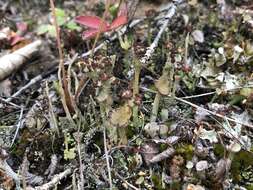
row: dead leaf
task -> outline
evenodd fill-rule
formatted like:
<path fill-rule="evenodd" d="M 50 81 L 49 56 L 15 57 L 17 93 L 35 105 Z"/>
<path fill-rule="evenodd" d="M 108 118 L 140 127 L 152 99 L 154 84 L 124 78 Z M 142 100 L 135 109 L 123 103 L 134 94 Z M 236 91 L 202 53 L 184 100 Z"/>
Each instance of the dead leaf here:
<path fill-rule="evenodd" d="M 147 165 L 151 164 L 150 160 L 159 152 L 158 146 L 154 143 L 148 143 L 144 144 L 141 148 L 141 153 L 143 157 L 145 162 Z"/>
<path fill-rule="evenodd" d="M 192 36 L 195 42 L 203 43 L 204 41 L 204 35 L 202 31 L 200 30 L 195 30 L 192 32 Z"/>
<path fill-rule="evenodd" d="M 158 79 L 155 83 L 155 86 L 162 95 L 168 95 L 170 91 L 170 87 L 169 89 L 170 84 L 168 78 L 168 77 L 163 75 L 163 76 L 160 77 L 159 80 Z"/>
<path fill-rule="evenodd" d="M 155 138 L 158 137 L 159 133 L 159 128 L 160 128 L 158 124 L 155 122 L 149 122 L 151 123 L 147 123 L 144 127 L 144 130 L 146 134 L 148 134 L 151 138 Z"/>
<path fill-rule="evenodd" d="M 126 104 L 121 107 L 113 111 L 113 114 L 112 112 L 110 120 L 113 125 L 119 126 L 123 126 L 127 124 L 130 119 L 132 115 L 132 111 L 129 105 L 127 104 Z"/>

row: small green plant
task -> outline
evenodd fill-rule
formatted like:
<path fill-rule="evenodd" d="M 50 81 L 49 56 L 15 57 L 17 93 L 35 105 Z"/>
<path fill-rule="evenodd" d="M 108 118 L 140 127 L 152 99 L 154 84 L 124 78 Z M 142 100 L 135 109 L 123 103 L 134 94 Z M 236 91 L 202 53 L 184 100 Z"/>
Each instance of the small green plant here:
<path fill-rule="evenodd" d="M 57 8 L 55 9 L 57 22 L 59 27 L 64 28 L 71 30 L 75 30 L 79 31 L 82 29 L 72 20 L 70 20 L 68 16 L 63 9 Z M 47 34 L 52 37 L 56 37 L 56 32 L 55 27 L 52 22 L 51 19 L 52 16 L 50 14 L 50 24 L 43 24 L 37 29 L 37 33 L 38 35 Z"/>
<path fill-rule="evenodd" d="M 69 133 L 66 133 L 64 137 L 64 142 L 65 146 L 64 153 L 64 159 L 67 160 L 69 159 L 70 160 L 75 158 L 76 156 L 76 152 L 75 154 L 76 149 L 74 140 L 70 135 Z M 71 148 L 69 147 L 70 145 L 71 147 Z"/>

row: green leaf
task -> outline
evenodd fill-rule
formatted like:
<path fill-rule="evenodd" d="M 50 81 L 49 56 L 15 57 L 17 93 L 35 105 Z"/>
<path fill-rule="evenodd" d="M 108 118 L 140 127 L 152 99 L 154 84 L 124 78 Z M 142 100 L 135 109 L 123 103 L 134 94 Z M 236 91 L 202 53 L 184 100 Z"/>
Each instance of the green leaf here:
<path fill-rule="evenodd" d="M 40 35 L 47 33 L 49 31 L 50 25 L 48 24 L 44 24 L 40 26 L 39 27 L 37 30 L 37 34 Z"/>
<path fill-rule="evenodd" d="M 69 159 L 70 160 L 75 158 L 76 154 L 75 152 L 75 148 L 71 148 L 67 150 L 66 148 L 64 151 L 64 159 L 67 160 Z"/>
<path fill-rule="evenodd" d="M 155 85 L 159 92 L 163 95 L 168 95 L 170 91 L 170 83 L 168 79 L 168 76 L 162 75 L 159 79 L 159 80 L 155 82 Z"/>
<path fill-rule="evenodd" d="M 57 17 L 57 22 L 59 27 L 60 26 L 64 25 L 66 21 L 65 17 Z"/>
<path fill-rule="evenodd" d="M 49 25 L 48 28 L 48 34 L 52 37 L 56 37 L 56 31 L 54 26 L 53 25 Z"/>
<path fill-rule="evenodd" d="M 80 31 L 81 30 L 81 26 L 80 28 L 74 21 L 69 21 L 66 25 L 67 28 L 71 30 L 75 30 Z"/>
<path fill-rule="evenodd" d="M 114 19 L 116 17 L 119 9 L 119 5 L 117 2 L 115 5 L 114 3 L 111 7 L 110 5 L 109 11 L 110 13 L 113 17 Z"/>
<path fill-rule="evenodd" d="M 55 8 L 56 17 L 65 17 L 65 11 L 64 10 L 59 8 Z"/>

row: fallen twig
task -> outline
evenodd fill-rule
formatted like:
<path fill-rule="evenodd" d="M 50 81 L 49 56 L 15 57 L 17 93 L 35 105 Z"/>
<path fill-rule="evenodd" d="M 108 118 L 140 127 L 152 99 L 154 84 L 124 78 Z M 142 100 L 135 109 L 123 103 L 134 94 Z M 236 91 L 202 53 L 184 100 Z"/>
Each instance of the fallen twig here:
<path fill-rule="evenodd" d="M 34 84 L 35 84 L 40 81 L 44 78 L 57 70 L 57 68 L 55 68 L 45 73 L 39 75 L 31 79 L 29 83 L 28 83 L 24 86 L 21 88 L 16 92 L 4 101 L 8 102 L 12 101 L 14 98 L 18 96 L 23 92 Z"/>
<path fill-rule="evenodd" d="M 17 108 L 21 108 L 21 106 L 15 104 L 9 101 L 8 101 L 5 99 L 1 97 L 0 96 L 0 101 L 1 101 L 12 106 Z"/>
<path fill-rule="evenodd" d="M 41 40 L 36 40 L 36 41 L 24 47 L 17 50 L 10 54 L 6 55 L 1 58 L 0 59 L 0 81 L 6 78 L 7 77 L 16 70 L 22 65 L 29 59 L 33 56 L 32 55 L 38 51 L 40 46 L 41 46 L 42 42 Z"/>
<path fill-rule="evenodd" d="M 67 169 L 61 173 L 55 175 L 51 181 L 47 183 L 40 186 L 38 186 L 34 188 L 29 188 L 32 190 L 48 190 L 56 186 L 62 179 L 66 177 L 72 173 L 72 170 L 69 168 Z"/>
<path fill-rule="evenodd" d="M 173 97 L 170 95 L 166 95 L 169 97 L 173 98 L 178 101 L 182 102 L 191 106 L 197 109 L 198 109 L 202 110 L 210 114 L 228 121 L 240 124 L 251 129 L 253 129 L 253 126 L 248 124 L 231 118 L 220 114 L 209 110 L 199 106 L 182 98 L 176 97 L 173 96 Z M 147 91 L 153 93 L 157 93 L 157 91 L 153 90 L 143 87 L 141 87 L 142 90 Z"/>
<path fill-rule="evenodd" d="M 139 190 L 140 189 L 136 187 L 128 182 L 120 175 L 116 172 L 115 171 L 115 175 L 119 178 L 126 184 L 131 188 L 135 190 Z"/>
<path fill-rule="evenodd" d="M 243 122 L 233 119 L 215 112 L 209 110 L 199 106 L 188 101 L 181 98 L 175 97 L 174 96 L 175 100 L 177 100 L 184 103 L 189 105 L 195 108 L 200 109 L 212 115 L 216 116 L 225 120 L 229 120 L 228 121 L 237 123 L 247 127 L 253 129 L 253 126 Z"/>
<path fill-rule="evenodd" d="M 207 96 L 211 95 L 216 94 L 216 91 L 212 91 L 214 92 L 211 92 L 200 94 L 188 96 L 181 97 L 179 98 L 186 99 L 190 99 L 197 98 L 205 96 Z"/>
<path fill-rule="evenodd" d="M 10 97 L 5 100 L 6 99 L 1 100 L 7 103 L 8 101 L 8 103 L 21 94 L 27 89 L 31 87 L 33 85 L 40 81 L 46 77 L 47 77 L 51 74 L 57 71 L 58 67 L 55 67 L 50 70 L 35 77 L 31 79 L 29 83 L 28 83 L 24 86 L 21 88 Z M 77 53 L 73 58 L 65 63 L 64 64 L 64 65 L 68 65 L 75 61 L 77 59 L 78 55 Z"/>
<path fill-rule="evenodd" d="M 24 109 L 25 108 L 21 107 L 20 115 L 18 120 L 18 124 L 17 124 L 15 133 L 12 141 L 11 146 L 11 148 L 14 143 L 18 133 L 19 129 L 22 128 L 23 122 L 23 113 Z"/>

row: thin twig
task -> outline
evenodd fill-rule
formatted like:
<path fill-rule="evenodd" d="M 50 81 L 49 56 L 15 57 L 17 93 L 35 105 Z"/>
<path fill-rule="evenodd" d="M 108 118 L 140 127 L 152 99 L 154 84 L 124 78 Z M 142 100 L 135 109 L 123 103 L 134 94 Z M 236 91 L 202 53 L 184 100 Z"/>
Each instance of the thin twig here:
<path fill-rule="evenodd" d="M 12 99 L 18 96 L 27 89 L 34 84 L 42 80 L 43 79 L 43 75 L 41 75 L 43 74 L 39 75 L 31 79 L 26 85 L 21 88 L 16 92 L 8 98 L 7 97 L 6 102 L 8 102 L 12 101 Z M 54 71 L 56 70 L 55 68 Z"/>
<path fill-rule="evenodd" d="M 44 79 L 44 78 L 49 76 L 51 74 L 57 71 L 58 67 L 59 66 L 55 67 L 50 70 L 35 77 L 30 80 L 31 81 L 26 84 L 26 85 L 21 88 L 10 97 L 5 100 L 6 99 L 0 99 L 6 103 L 11 103 L 10 101 L 15 98 L 21 94 L 27 89 L 31 87 L 33 85 Z M 68 65 L 73 63 L 74 62 L 75 62 L 78 57 L 78 54 L 75 54 L 72 59 L 64 63 L 64 65 Z"/>
<path fill-rule="evenodd" d="M 62 179 L 71 174 L 71 172 L 72 172 L 70 168 L 67 169 L 61 173 L 57 174 L 53 177 L 51 181 L 43 185 L 35 187 L 36 188 L 30 188 L 33 190 L 47 190 L 51 189 L 57 185 Z"/>
<path fill-rule="evenodd" d="M 199 106 L 183 99 L 181 98 L 175 97 L 173 97 L 177 100 L 184 103 L 189 105 L 197 109 L 200 109 L 212 115 L 216 116 L 225 120 L 229 120 L 228 121 L 237 123 L 245 126 L 249 128 L 253 129 L 253 126 L 243 122 L 233 119 L 215 112 L 209 110 Z"/>
<path fill-rule="evenodd" d="M 107 168 L 108 172 L 108 176 L 109 180 L 110 190 L 114 189 L 113 188 L 111 173 L 111 169 L 109 160 L 109 156 L 107 147 L 106 132 L 107 121 L 106 120 L 106 114 L 105 116 L 106 110 L 105 105 L 102 101 L 100 104 L 100 112 L 102 121 L 103 133 L 103 138 L 104 148 L 104 152 L 106 159 Z"/>
<path fill-rule="evenodd" d="M 22 107 L 9 101 L 7 100 L 9 99 L 5 99 L 1 97 L 0 96 L 0 101 L 1 101 L 12 106 L 17 108 L 21 108 Z"/>
<path fill-rule="evenodd" d="M 18 133 L 19 129 L 22 128 L 23 122 L 23 118 L 22 120 L 23 116 L 24 109 L 25 108 L 21 107 L 20 115 L 18 121 L 18 125 L 17 123 L 16 130 L 14 136 L 12 140 L 11 146 L 11 148 L 14 143 Z"/>
<path fill-rule="evenodd" d="M 212 95 L 216 93 L 216 91 L 212 91 L 214 92 L 210 92 L 196 95 L 182 97 L 179 98 L 186 99 L 199 98 L 200 97 Z"/>
<path fill-rule="evenodd" d="M 104 125 L 103 134 L 104 144 L 104 148 L 106 160 L 107 167 L 109 180 L 110 186 L 110 190 L 114 189 L 113 188 L 112 182 L 111 171 L 109 160 L 107 145 L 106 136 L 106 129 Z"/>
<path fill-rule="evenodd" d="M 136 187 L 128 182 L 120 175 L 115 171 L 115 175 L 119 178 L 131 188 L 135 190 L 139 190 L 140 189 Z"/>
<path fill-rule="evenodd" d="M 182 102 L 191 106 L 197 109 L 200 109 L 210 114 L 228 121 L 238 123 L 236 124 L 240 124 L 251 129 L 253 129 L 253 126 L 248 124 L 231 118 L 220 114 L 209 110 L 199 106 L 193 103 L 183 99 L 184 98 L 174 97 L 170 96 L 172 95 L 167 95 L 168 97 L 173 98 L 178 101 Z M 142 90 L 147 91 L 153 93 L 157 93 L 157 91 L 146 88 L 145 87 L 141 87 Z"/>

